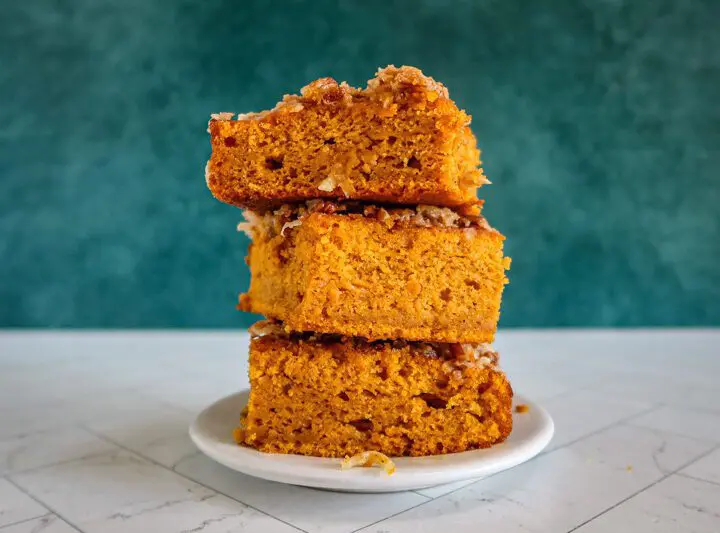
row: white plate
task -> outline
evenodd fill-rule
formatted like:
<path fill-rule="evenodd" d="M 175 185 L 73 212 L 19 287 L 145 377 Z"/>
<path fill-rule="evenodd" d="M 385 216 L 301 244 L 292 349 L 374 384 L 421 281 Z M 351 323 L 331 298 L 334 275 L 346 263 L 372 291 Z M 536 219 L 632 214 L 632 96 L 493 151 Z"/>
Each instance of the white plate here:
<path fill-rule="evenodd" d="M 199 449 L 211 458 L 231 469 L 256 477 L 283 483 L 348 492 L 390 492 L 417 489 L 463 480 L 484 477 L 515 466 L 534 457 L 549 443 L 554 431 L 554 424 L 548 413 L 537 404 L 520 395 L 515 396 L 515 404 L 527 404 L 530 410 L 522 414 L 513 413 L 513 431 L 506 441 L 491 448 L 436 456 L 395 458 L 396 474 L 389 476 L 380 468 L 357 468 L 341 471 L 339 459 L 320 458 L 295 455 L 270 454 L 237 445 L 232 438 L 232 431 L 238 424 L 240 412 L 248 401 L 248 391 L 243 391 L 219 400 L 200 413 L 189 429 L 190 436 Z"/>

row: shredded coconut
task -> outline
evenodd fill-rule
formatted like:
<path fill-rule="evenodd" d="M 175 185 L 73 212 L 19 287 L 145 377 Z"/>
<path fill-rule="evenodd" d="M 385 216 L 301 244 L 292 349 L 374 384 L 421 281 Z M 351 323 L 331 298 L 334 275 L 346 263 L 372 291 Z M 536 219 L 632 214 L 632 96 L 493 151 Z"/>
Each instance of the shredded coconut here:
<path fill-rule="evenodd" d="M 328 176 L 318 184 L 317 188 L 322 191 L 327 192 L 332 192 L 337 186 L 337 182 L 333 176 Z"/>
<path fill-rule="evenodd" d="M 378 101 L 392 114 L 397 110 L 399 100 L 406 100 L 408 96 L 432 103 L 441 98 L 448 98 L 448 92 L 444 85 L 425 75 L 418 68 L 403 66 L 398 68 L 392 65 L 378 71 L 376 77 L 370 80 L 364 90 L 352 87 L 345 82 L 339 83 L 332 78 L 321 78 L 310 83 L 301 89 L 300 95 L 287 95 L 272 109 L 255 113 L 242 113 L 237 115 L 237 120 L 261 120 L 272 113 L 279 112 L 297 113 L 312 105 L 351 106 L 359 99 L 364 100 L 369 97 Z M 234 114 L 224 112 L 211 115 L 212 120 L 231 120 Z"/>
<path fill-rule="evenodd" d="M 406 224 L 422 227 L 440 227 L 470 229 L 481 227 L 485 229 L 490 229 L 483 217 L 462 215 L 449 208 L 423 205 L 419 205 L 412 208 L 396 208 L 388 209 L 371 205 L 364 208 L 363 214 L 368 217 L 374 217 L 384 223 L 389 227 Z M 466 235 L 470 238 L 474 235 Z"/>
<path fill-rule="evenodd" d="M 474 344 L 447 344 L 439 345 L 440 355 L 446 359 L 442 367 L 444 372 L 458 379 L 462 378 L 462 373 L 465 369 L 476 368 L 490 368 L 496 366 L 498 362 L 498 354 L 494 350 L 491 345 L 486 343 Z"/>
<path fill-rule="evenodd" d="M 295 227 L 300 224 L 287 225 L 291 221 L 300 220 L 314 213 L 323 213 L 327 214 L 340 213 L 351 217 L 363 216 L 367 218 L 374 218 L 390 229 L 405 226 L 457 228 L 463 230 L 465 238 L 474 239 L 478 227 L 488 231 L 493 231 L 484 218 L 478 215 L 462 215 L 448 208 L 421 205 L 413 207 L 384 207 L 351 201 L 339 202 L 322 199 L 314 199 L 301 204 L 285 204 L 276 209 L 260 214 L 255 214 L 254 220 L 263 220 L 262 224 L 257 224 L 256 229 L 267 233 L 271 238 L 279 234 L 286 235 L 283 230 Z M 327 192 L 339 186 L 347 194 L 342 182 L 338 183 L 336 175 L 330 175 L 318 185 L 318 189 Z M 244 231 L 246 225 L 239 228 Z"/>
<path fill-rule="evenodd" d="M 249 210 L 243 211 L 243 215 L 246 221 L 238 223 L 237 227 L 237 231 L 245 233 L 248 237 L 253 238 L 256 231 L 260 230 L 263 225 L 264 219 L 260 216 L 254 212 Z"/>
<path fill-rule="evenodd" d="M 368 81 L 368 91 L 381 91 L 385 88 L 389 88 L 392 91 L 398 91 L 410 87 L 416 87 L 426 91 L 428 100 L 432 102 L 439 97 L 448 98 L 449 95 L 446 87 L 432 78 L 423 74 L 420 70 L 414 67 L 408 66 L 395 67 L 394 65 L 388 65 L 387 67 L 379 69 L 375 78 Z"/>
<path fill-rule="evenodd" d="M 281 236 L 285 236 L 285 230 L 287 229 L 291 229 L 295 227 L 300 226 L 302 223 L 302 219 L 297 219 L 292 221 L 284 223 L 281 229 L 280 234 Z"/>
<path fill-rule="evenodd" d="M 253 337 L 260 337 L 270 335 L 283 335 L 284 333 L 282 326 L 277 322 L 269 320 L 262 320 L 253 324 L 248 330 L 249 334 Z"/>
<path fill-rule="evenodd" d="M 350 194 L 355 192 L 355 190 L 352 186 L 351 182 L 347 181 L 342 181 L 338 184 L 345 197 L 347 198 L 351 195 Z"/>
<path fill-rule="evenodd" d="M 211 114 L 211 120 L 226 121 L 232 120 L 233 116 L 234 118 L 235 113 L 231 112 L 219 112 L 221 113 L 217 113 Z"/>
<path fill-rule="evenodd" d="M 256 323 L 248 330 L 252 337 L 271 335 L 295 341 L 326 344 L 351 344 L 357 346 L 370 345 L 374 346 L 389 345 L 394 349 L 410 348 L 414 354 L 431 358 L 438 358 L 443 361 L 442 370 L 448 374 L 458 371 L 461 375 L 465 369 L 474 368 L 485 368 L 497 366 L 499 357 L 490 344 L 484 343 L 473 344 L 469 343 L 463 344 L 397 340 L 388 340 L 370 341 L 362 337 L 350 337 L 337 334 L 306 332 L 287 332 L 281 322 L 272 320 L 264 320 Z"/>
<path fill-rule="evenodd" d="M 228 121 L 233 119 L 234 113 L 230 112 L 221 112 L 219 113 L 214 113 L 210 115 L 210 119 L 208 123 L 207 133 L 211 133 L 210 128 L 210 124 L 214 121 Z"/>
<path fill-rule="evenodd" d="M 371 467 L 377 465 L 381 466 L 388 475 L 393 475 L 396 470 L 395 464 L 393 462 L 389 457 L 382 453 L 375 451 L 365 451 L 352 456 L 346 456 L 341 465 L 341 470 L 347 470 L 356 467 Z"/>

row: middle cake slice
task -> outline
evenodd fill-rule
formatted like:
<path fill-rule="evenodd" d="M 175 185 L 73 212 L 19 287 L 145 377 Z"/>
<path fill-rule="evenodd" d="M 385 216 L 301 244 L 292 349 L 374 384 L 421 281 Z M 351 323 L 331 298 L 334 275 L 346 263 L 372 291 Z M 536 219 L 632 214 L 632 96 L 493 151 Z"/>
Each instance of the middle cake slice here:
<path fill-rule="evenodd" d="M 253 239 L 247 260 L 252 273 L 249 292 L 240 296 L 239 308 L 283 321 L 288 331 L 310 331 L 363 337 L 371 340 L 386 339 L 421 340 L 431 342 L 470 343 L 493 342 L 498 321 L 501 297 L 510 260 L 502 255 L 503 236 L 489 226 L 482 216 L 462 216 L 447 208 L 420 206 L 412 208 L 390 208 L 354 203 L 338 203 L 317 200 L 298 205 L 286 205 L 264 214 L 246 211 L 247 223 L 240 225 Z"/>

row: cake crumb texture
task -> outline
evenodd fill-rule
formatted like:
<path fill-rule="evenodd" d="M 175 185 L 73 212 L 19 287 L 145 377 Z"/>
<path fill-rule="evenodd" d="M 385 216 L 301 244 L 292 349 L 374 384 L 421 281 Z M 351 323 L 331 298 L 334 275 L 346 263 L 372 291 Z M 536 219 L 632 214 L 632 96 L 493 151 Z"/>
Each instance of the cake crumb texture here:
<path fill-rule="evenodd" d="M 366 342 L 361 340 L 310 338 L 270 334 L 252 339 L 250 349 L 250 373 L 251 391 L 247 412 L 242 415 L 241 428 L 235 435 L 240 442 L 266 452 L 341 458 L 373 450 L 389 456 L 421 456 L 457 452 L 490 446 L 504 440 L 512 429 L 512 390 L 505 376 L 496 366 L 497 355 L 492 353 L 479 356 L 469 363 L 462 355 L 468 353 L 467 346 L 452 345 L 441 348 L 421 343 Z M 447 359 L 456 353 L 460 359 Z"/>
<path fill-rule="evenodd" d="M 257 222 L 251 232 L 253 240 L 248 257 L 252 282 L 247 293 L 240 296 L 239 308 L 283 321 L 287 330 L 335 333 L 372 339 L 400 339 L 445 342 L 492 342 L 497 328 L 502 291 L 507 280 L 505 273 L 510 260 L 502 255 L 503 236 L 484 222 L 461 228 L 438 225 L 419 227 L 410 222 L 396 227 L 396 218 L 333 213 L 313 212 L 298 222 L 260 223 L 261 218 L 250 214 L 249 218 Z"/>
<path fill-rule="evenodd" d="M 209 122 L 212 150 L 206 177 L 211 192 L 221 201 L 239 206 L 261 209 L 271 205 L 315 198 L 355 199 L 365 201 L 456 206 L 476 204 L 476 188 L 486 182 L 480 167 L 480 155 L 475 138 L 469 127 L 470 117 L 451 100 L 445 87 L 415 68 L 390 66 L 379 71 L 363 91 L 328 78 L 319 79 L 303 88 L 300 95 L 288 95 L 271 111 L 239 115 L 236 119 L 232 113 L 215 113 Z"/>

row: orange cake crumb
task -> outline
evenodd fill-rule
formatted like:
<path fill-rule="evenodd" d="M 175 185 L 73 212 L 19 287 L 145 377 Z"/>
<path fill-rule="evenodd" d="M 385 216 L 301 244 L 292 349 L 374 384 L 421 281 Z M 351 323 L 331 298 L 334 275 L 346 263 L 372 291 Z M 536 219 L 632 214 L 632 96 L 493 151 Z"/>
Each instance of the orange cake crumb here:
<path fill-rule="evenodd" d="M 515 412 L 521 414 L 529 412 L 529 406 L 525 404 L 518 404 L 515 408 Z"/>
<path fill-rule="evenodd" d="M 211 192 L 222 201 L 239 206 L 254 208 L 316 198 L 348 199 L 409 204 L 423 203 L 442 206 L 472 205 L 476 203 L 476 188 L 487 181 L 482 174 L 476 140 L 469 127 L 470 117 L 458 108 L 448 95 L 447 89 L 415 68 L 390 66 L 379 71 L 363 91 L 328 78 L 320 79 L 303 88 L 300 95 L 288 95 L 271 111 L 241 115 L 234 119 L 234 113 L 214 114 L 209 123 L 212 152 L 206 171 L 206 179 Z"/>
<path fill-rule="evenodd" d="M 456 452 L 492 446 L 508 437 L 512 427 L 512 389 L 497 365 L 497 354 L 487 345 L 468 345 L 388 341 L 372 342 L 357 338 L 345 338 L 335 335 L 285 334 L 280 326 L 261 322 L 253 331 L 250 349 L 250 377 L 251 389 L 248 408 L 241 421 L 242 428 L 238 435 L 241 442 L 265 452 L 297 454 L 341 458 L 373 450 L 389 456 L 420 456 Z"/>
<path fill-rule="evenodd" d="M 244 227 L 254 238 L 248 257 L 251 273 L 250 289 L 240 299 L 240 309 L 283 321 L 289 330 L 335 333 L 372 339 L 400 339 L 445 342 L 492 342 L 495 335 L 509 260 L 502 255 L 503 236 L 488 226 L 481 216 L 461 216 L 448 209 L 422 206 L 405 209 L 386 209 L 373 206 L 356 206 L 357 212 L 345 205 L 320 202 L 308 207 L 286 207 L 262 217 L 248 212 L 251 223 Z"/>

